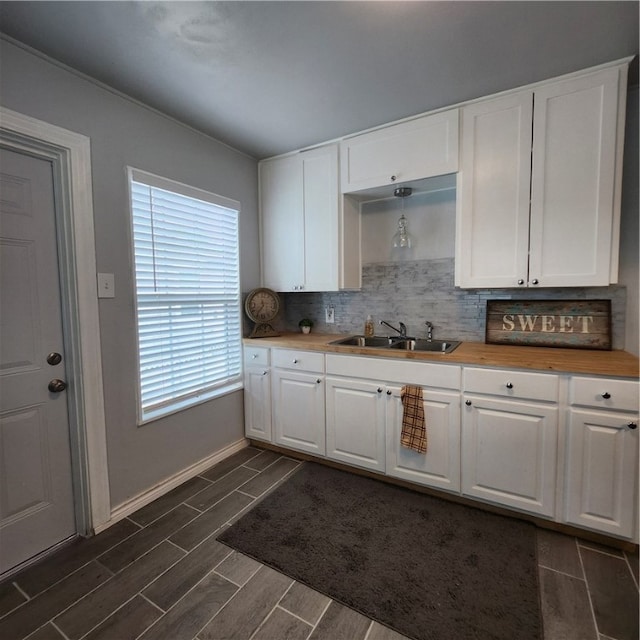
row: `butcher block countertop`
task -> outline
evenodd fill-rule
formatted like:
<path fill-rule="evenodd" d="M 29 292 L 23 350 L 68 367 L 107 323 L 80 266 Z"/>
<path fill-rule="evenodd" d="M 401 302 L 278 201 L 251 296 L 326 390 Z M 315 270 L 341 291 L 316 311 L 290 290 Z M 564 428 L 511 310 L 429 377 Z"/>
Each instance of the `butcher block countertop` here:
<path fill-rule="evenodd" d="M 573 373 L 619 377 L 639 378 L 640 360 L 635 356 L 622 350 L 604 351 L 520 346 L 494 345 L 477 342 L 462 342 L 453 352 L 446 354 L 429 352 L 401 351 L 390 349 L 378 349 L 354 346 L 334 345 L 329 343 L 349 335 L 331 334 L 318 334 L 286 333 L 276 338 L 244 339 L 244 346 L 287 348 L 387 358 L 400 358 L 433 362 L 465 365 L 525 369 L 562 373 Z"/>

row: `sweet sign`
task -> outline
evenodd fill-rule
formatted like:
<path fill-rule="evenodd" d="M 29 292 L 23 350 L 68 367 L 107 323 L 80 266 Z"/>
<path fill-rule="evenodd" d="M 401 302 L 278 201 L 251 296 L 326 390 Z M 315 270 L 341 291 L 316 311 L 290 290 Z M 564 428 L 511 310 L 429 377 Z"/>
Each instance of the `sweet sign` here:
<path fill-rule="evenodd" d="M 611 300 L 536 300 L 532 301 L 500 300 L 491 300 L 487 302 L 486 323 L 486 343 L 607 350 L 611 350 Z"/>

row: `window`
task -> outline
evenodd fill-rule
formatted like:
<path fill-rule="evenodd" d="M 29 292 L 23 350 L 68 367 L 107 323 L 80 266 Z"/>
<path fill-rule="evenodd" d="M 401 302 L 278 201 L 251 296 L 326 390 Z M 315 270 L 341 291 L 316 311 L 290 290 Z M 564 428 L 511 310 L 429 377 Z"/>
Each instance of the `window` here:
<path fill-rule="evenodd" d="M 129 174 L 135 268 L 139 377 L 139 422 L 143 423 L 241 387 L 241 324 L 238 223 L 239 203 L 131 168 Z"/>

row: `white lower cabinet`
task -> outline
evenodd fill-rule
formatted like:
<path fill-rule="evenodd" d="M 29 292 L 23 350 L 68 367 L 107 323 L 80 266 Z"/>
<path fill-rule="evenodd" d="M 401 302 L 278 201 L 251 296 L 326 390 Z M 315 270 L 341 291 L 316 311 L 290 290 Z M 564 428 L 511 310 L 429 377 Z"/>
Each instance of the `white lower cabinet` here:
<path fill-rule="evenodd" d="M 325 399 L 324 354 L 283 350 L 273 350 L 272 361 L 274 367 L 272 371 L 272 409 L 274 436 L 275 444 L 318 455 L 325 455 Z"/>
<path fill-rule="evenodd" d="M 571 406 L 568 419 L 565 478 L 566 482 L 565 518 L 567 523 L 630 539 L 636 535 L 638 464 L 638 386 L 637 382 L 575 377 L 571 382 Z"/>
<path fill-rule="evenodd" d="M 335 375 L 327 376 L 327 456 L 336 460 L 420 484 L 457 492 L 459 488 L 460 466 L 460 367 L 446 365 L 327 355 L 327 372 Z M 426 455 L 400 446 L 403 407 L 400 395 L 403 383 L 422 386 L 428 443 Z"/>
<path fill-rule="evenodd" d="M 269 357 L 269 349 L 251 347 L 244 350 L 244 399 L 245 421 L 245 436 L 265 441 L 271 441 L 272 437 L 271 406 L 271 393 Z"/>
<path fill-rule="evenodd" d="M 346 378 L 326 377 L 326 453 L 329 458 L 355 466 L 381 472 L 385 471 L 385 406 L 388 401 L 385 388 L 379 384 L 364 380 Z"/>
<path fill-rule="evenodd" d="M 558 417 L 558 378 L 552 375 L 466 368 L 465 373 L 465 388 L 462 421 L 462 493 L 467 496 L 547 517 L 555 517 Z M 478 395 L 486 389 L 496 395 Z"/>
<path fill-rule="evenodd" d="M 637 541 L 638 481 L 638 380 L 560 375 L 510 369 L 494 369 L 323 353 L 288 349 L 245 348 L 245 435 L 378 473 L 624 539 Z M 422 387 L 428 443 L 425 455 L 400 446 L 403 412 L 401 395 L 403 383 Z"/>
<path fill-rule="evenodd" d="M 391 393 L 391 402 L 387 403 L 387 456 L 386 471 L 388 475 L 423 485 L 455 492 L 460 491 L 460 392 L 423 388 L 424 411 L 427 436 L 427 452 L 423 454 L 401 446 L 400 441 L 403 417 L 403 407 L 400 394 L 401 387 L 395 386 L 388 389 Z"/>

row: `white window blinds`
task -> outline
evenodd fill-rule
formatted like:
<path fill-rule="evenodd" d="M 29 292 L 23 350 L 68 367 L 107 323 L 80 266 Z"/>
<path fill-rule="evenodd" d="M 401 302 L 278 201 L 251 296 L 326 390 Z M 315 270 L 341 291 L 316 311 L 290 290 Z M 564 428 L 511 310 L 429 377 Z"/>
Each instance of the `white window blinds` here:
<path fill-rule="evenodd" d="M 147 421 L 241 386 L 241 317 L 239 272 L 238 203 L 136 170 L 129 170 L 134 247 L 139 364 L 139 389 L 141 422 Z"/>

